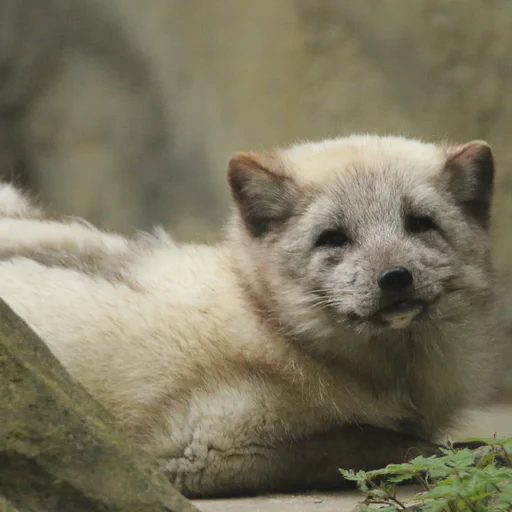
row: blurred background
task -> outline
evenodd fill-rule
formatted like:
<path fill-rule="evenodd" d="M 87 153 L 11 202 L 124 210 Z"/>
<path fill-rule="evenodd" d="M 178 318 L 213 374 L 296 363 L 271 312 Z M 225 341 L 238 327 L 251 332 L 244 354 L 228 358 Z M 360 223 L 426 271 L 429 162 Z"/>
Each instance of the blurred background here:
<path fill-rule="evenodd" d="M 488 140 L 494 148 L 498 169 L 493 227 L 497 267 L 507 296 L 504 311 L 512 316 L 512 92 L 512 3 L 505 0 L 390 0 L 273 0 L 0 0 L 0 168 L 5 176 L 27 186 L 56 211 L 84 217 L 104 228 L 125 232 L 162 224 L 181 240 L 215 240 L 231 204 L 224 171 L 230 154 L 238 150 L 266 148 L 296 141 L 361 132 L 391 133 L 430 139 L 444 138 L 462 142 L 476 138 Z"/>

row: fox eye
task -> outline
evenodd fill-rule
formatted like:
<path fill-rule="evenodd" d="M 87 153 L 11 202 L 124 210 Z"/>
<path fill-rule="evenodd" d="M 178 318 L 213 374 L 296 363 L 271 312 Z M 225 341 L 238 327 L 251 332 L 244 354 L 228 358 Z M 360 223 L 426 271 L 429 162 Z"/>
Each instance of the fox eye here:
<path fill-rule="evenodd" d="M 429 216 L 419 216 L 409 215 L 406 220 L 406 229 L 412 233 L 422 233 L 430 231 L 437 230 L 438 227 L 434 220 Z"/>
<path fill-rule="evenodd" d="M 343 230 L 338 229 L 334 230 L 327 230 L 320 234 L 318 238 L 315 243 L 315 247 L 343 247 L 347 245 L 350 241 L 346 234 L 345 234 Z"/>

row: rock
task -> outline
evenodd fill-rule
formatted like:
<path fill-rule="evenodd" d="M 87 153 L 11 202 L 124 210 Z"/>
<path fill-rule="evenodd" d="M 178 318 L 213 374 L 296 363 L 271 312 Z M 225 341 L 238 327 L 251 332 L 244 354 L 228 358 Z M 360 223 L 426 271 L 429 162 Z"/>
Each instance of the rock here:
<path fill-rule="evenodd" d="M 198 510 L 176 490 L 157 470 L 151 459 L 138 448 L 130 439 L 117 429 L 111 415 L 89 396 L 83 387 L 74 381 L 35 333 L 0 299 L 0 494 L 24 511 L 59 512 L 190 512 Z"/>

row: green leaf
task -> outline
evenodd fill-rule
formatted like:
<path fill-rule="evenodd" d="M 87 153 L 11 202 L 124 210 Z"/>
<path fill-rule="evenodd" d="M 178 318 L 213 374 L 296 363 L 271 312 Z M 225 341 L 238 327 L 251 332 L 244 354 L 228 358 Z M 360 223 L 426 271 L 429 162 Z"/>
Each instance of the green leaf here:
<path fill-rule="evenodd" d="M 419 457 L 407 463 L 401 464 L 393 464 L 377 470 L 366 472 L 340 471 L 344 477 L 357 482 L 360 490 L 368 494 L 359 510 L 376 510 L 369 505 L 378 505 L 380 511 L 397 511 L 397 507 L 390 498 L 394 491 L 394 486 L 422 475 L 429 485 L 430 489 L 415 496 L 415 502 L 421 503 L 421 510 L 427 512 L 447 512 L 468 510 L 468 501 L 479 512 L 512 512 L 512 437 L 487 439 L 473 438 L 464 441 L 481 443 L 477 448 L 449 448 L 442 450 L 443 455 L 439 457 Z"/>

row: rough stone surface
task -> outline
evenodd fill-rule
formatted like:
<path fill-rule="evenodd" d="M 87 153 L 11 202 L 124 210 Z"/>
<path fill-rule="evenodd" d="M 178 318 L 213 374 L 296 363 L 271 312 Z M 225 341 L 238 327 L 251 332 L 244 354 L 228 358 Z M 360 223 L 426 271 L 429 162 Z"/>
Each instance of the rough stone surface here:
<path fill-rule="evenodd" d="M 129 440 L 114 428 L 111 416 L 89 396 L 83 388 L 74 382 L 44 344 L 22 320 L 18 318 L 4 302 L 0 300 L 0 493 L 24 511 L 43 512 L 135 512 L 191 512 L 197 509 L 176 491 L 143 453 Z"/>

